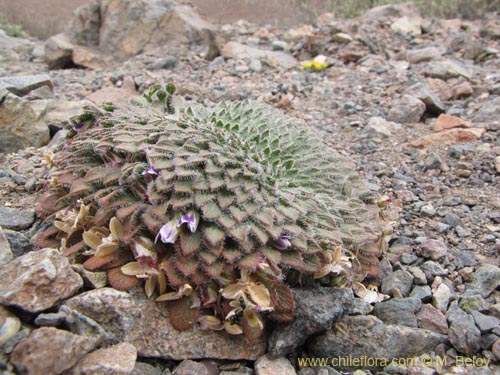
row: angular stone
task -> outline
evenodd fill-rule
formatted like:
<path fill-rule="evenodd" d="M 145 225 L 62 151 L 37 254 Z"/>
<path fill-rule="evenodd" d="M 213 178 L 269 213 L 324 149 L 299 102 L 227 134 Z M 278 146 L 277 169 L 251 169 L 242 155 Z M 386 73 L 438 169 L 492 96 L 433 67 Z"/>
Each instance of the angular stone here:
<path fill-rule="evenodd" d="M 500 96 L 492 96 L 491 99 L 486 100 L 480 107 L 478 111 L 473 115 L 472 120 L 478 122 L 486 122 L 499 121 L 494 119 L 499 119 L 500 113 Z"/>
<path fill-rule="evenodd" d="M 390 121 L 401 123 L 416 123 L 420 121 L 422 117 L 425 112 L 426 106 L 422 101 L 415 97 L 411 95 L 403 95 L 400 99 L 395 101 L 391 107 L 388 114 L 387 119 Z"/>
<path fill-rule="evenodd" d="M 27 76 L 3 77 L 0 77 L 0 87 L 4 88 L 15 95 L 20 97 L 25 95 L 34 90 L 43 87 L 48 87 L 52 92 L 54 87 L 52 81 L 48 75 L 44 74 Z"/>
<path fill-rule="evenodd" d="M 0 29 L 0 62 L 16 61 L 29 60 L 30 57 L 34 48 L 34 43 L 24 38 L 11 37 L 6 34 L 4 30 Z"/>
<path fill-rule="evenodd" d="M 0 268 L 0 303 L 9 306 L 15 306 L 30 312 L 37 312 L 45 310 L 53 306 L 57 303 L 75 294 L 83 286 L 83 279 L 70 268 L 67 257 L 62 256 L 57 249 L 43 249 L 28 253 L 14 260 Z"/>
<path fill-rule="evenodd" d="M 170 373 L 166 371 L 162 373 L 161 369 L 154 366 L 150 364 L 143 362 L 136 362 L 134 369 L 130 374 L 131 375 L 167 375 Z"/>
<path fill-rule="evenodd" d="M 435 93 L 441 101 L 446 101 L 450 100 L 453 96 L 454 92 L 452 88 L 446 81 L 439 79 L 435 78 L 437 79 L 429 79 L 427 80 L 427 84 L 431 91 Z"/>
<path fill-rule="evenodd" d="M 10 244 L 5 234 L 4 230 L 0 227 L 0 267 L 8 263 L 14 258 L 13 253 L 11 250 Z"/>
<path fill-rule="evenodd" d="M 122 87 L 105 87 L 94 92 L 89 95 L 85 98 L 97 104 L 100 104 L 108 102 L 118 103 L 121 102 L 126 102 L 133 96 L 137 95 L 138 93 L 135 88 L 135 83 L 131 77 L 125 77 Z"/>
<path fill-rule="evenodd" d="M 368 121 L 366 128 L 367 133 L 372 136 L 378 136 L 384 138 L 388 138 L 392 136 L 395 131 L 399 130 L 402 128 L 400 124 L 393 122 L 388 121 L 381 117 L 371 117 Z"/>
<path fill-rule="evenodd" d="M 472 281 L 466 284 L 467 288 L 465 295 L 480 294 L 483 298 L 487 298 L 500 284 L 500 268 L 490 264 L 486 264 L 478 268 L 472 276 Z"/>
<path fill-rule="evenodd" d="M 105 63 L 99 54 L 96 53 L 90 49 L 85 47 L 74 45 L 72 53 L 72 61 L 76 66 L 91 69 L 100 69 L 104 67 Z"/>
<path fill-rule="evenodd" d="M 0 132 L 2 136 L 0 139 L 0 152 L 11 152 L 28 147 L 41 147 L 47 144 L 50 139 L 50 134 L 49 129 L 44 121 L 44 117 L 49 101 L 43 100 L 29 101 L 9 93 L 5 98 L 0 108 Z"/>
<path fill-rule="evenodd" d="M 441 283 L 433 293 L 432 304 L 443 313 L 446 313 L 452 294 L 450 289 L 445 283 Z"/>
<path fill-rule="evenodd" d="M 477 311 L 472 311 L 471 315 L 472 315 L 477 326 L 483 334 L 491 331 L 496 328 L 500 326 L 500 319 L 496 318 L 496 317 L 483 314 Z"/>
<path fill-rule="evenodd" d="M 74 46 L 63 32 L 55 35 L 51 37 L 45 42 L 44 51 L 44 60 L 47 65 L 49 69 L 62 69 L 71 67 L 73 64 L 73 60 L 72 58 Z"/>
<path fill-rule="evenodd" d="M 377 303 L 372 313 L 386 324 L 400 325 L 410 327 L 417 327 L 417 320 L 416 313 L 421 307 L 421 301 L 416 298 L 394 298 L 384 302 Z"/>
<path fill-rule="evenodd" d="M 250 343 L 242 336 L 230 336 L 224 332 L 214 331 L 201 331 L 197 325 L 190 330 L 179 332 L 174 329 L 169 320 L 165 304 L 146 300 L 141 289 L 133 295 L 110 288 L 102 288 L 83 293 L 68 300 L 63 307 L 70 314 L 73 321 L 69 328 L 73 331 L 94 337 L 99 336 L 104 344 L 108 344 L 125 341 L 135 346 L 140 356 L 179 360 L 207 358 L 238 360 L 245 359 L 254 360 L 265 353 L 267 345 L 265 335 L 256 342 Z"/>
<path fill-rule="evenodd" d="M 408 145 L 415 148 L 423 148 L 431 146 L 437 144 L 442 144 L 449 145 L 457 143 L 470 142 L 474 142 L 479 140 L 486 132 L 486 130 L 482 128 L 472 128 L 466 129 L 457 128 L 453 129 L 445 130 L 436 133 L 425 135 L 414 141 L 409 142 Z"/>
<path fill-rule="evenodd" d="M 278 374 L 283 375 L 295 375 L 296 371 L 288 359 L 283 357 L 273 359 L 266 355 L 259 358 L 255 363 L 255 375 L 274 375 Z"/>
<path fill-rule="evenodd" d="M 73 334 L 69 332 L 54 328 L 44 327 L 35 330 L 26 338 L 22 340 L 14 349 L 11 355 L 11 361 L 18 371 L 25 375 L 58 375 L 75 365 L 83 356 L 95 347 L 94 341 L 89 338 Z"/>
<path fill-rule="evenodd" d="M 11 230 L 3 229 L 1 232 L 5 235 L 10 245 L 11 250 L 13 254 L 14 258 L 16 258 L 29 252 L 33 250 L 33 245 L 29 239 L 21 232 Z"/>
<path fill-rule="evenodd" d="M 390 274 L 382 280 L 381 293 L 391 295 L 395 289 L 398 289 L 403 297 L 407 297 L 412 289 L 413 283 L 413 277 L 408 271 L 399 270 Z"/>
<path fill-rule="evenodd" d="M 423 257 L 427 258 L 431 258 L 433 260 L 437 260 L 443 258 L 447 253 L 447 248 L 445 243 L 440 240 L 436 240 L 430 239 L 425 241 L 420 245 L 421 249 L 421 253 Z"/>
<path fill-rule="evenodd" d="M 458 352 L 471 356 L 478 352 L 480 350 L 481 340 L 481 332 L 476 326 L 473 317 L 457 307 L 454 309 L 453 316 L 448 315 L 448 319 L 451 323 L 449 328 L 448 335 L 449 341 Z"/>
<path fill-rule="evenodd" d="M 466 81 L 452 87 L 453 97 L 455 99 L 461 99 L 469 97 L 473 95 L 474 94 L 474 90 L 471 84 L 467 81 Z"/>
<path fill-rule="evenodd" d="M 361 17 L 372 22 L 374 20 L 379 21 L 383 21 L 383 20 L 399 18 L 405 16 L 411 17 L 420 16 L 418 9 L 414 2 L 405 2 L 407 3 L 391 4 L 374 7 L 367 11 Z"/>
<path fill-rule="evenodd" d="M 150 70 L 168 69 L 172 69 L 176 67 L 178 64 L 178 59 L 174 56 L 167 56 L 165 57 L 160 59 L 154 62 L 147 65 L 147 69 Z"/>
<path fill-rule="evenodd" d="M 423 329 L 430 330 L 437 333 L 445 335 L 448 333 L 448 326 L 447 321 L 445 315 L 441 311 L 430 304 L 426 304 L 421 306 L 421 310 L 417 313 L 418 327 Z"/>
<path fill-rule="evenodd" d="M 461 296 L 460 302 L 459 303 L 459 307 L 463 310 L 468 313 L 472 313 L 474 311 L 486 311 L 489 309 L 489 305 L 479 294 L 475 294 L 473 295 L 465 296 Z"/>
<path fill-rule="evenodd" d="M 65 373 L 65 375 L 78 375 L 82 374 L 91 375 L 128 375 L 133 371 L 137 356 L 137 351 L 134 346 L 125 342 L 110 347 L 99 349 L 88 354 L 81 358 L 73 368 Z"/>
<path fill-rule="evenodd" d="M 47 125 L 53 125 L 58 127 L 62 127 L 63 125 L 68 123 L 71 118 L 78 116 L 84 113 L 86 108 L 94 108 L 95 106 L 93 103 L 87 100 L 80 100 L 78 101 L 53 101 L 47 105 L 47 114 L 46 112 L 44 119 Z"/>
<path fill-rule="evenodd" d="M 416 285 L 410 294 L 410 297 L 417 298 L 418 298 L 423 302 L 427 302 L 431 301 L 432 297 L 432 293 L 431 288 L 427 285 Z"/>
<path fill-rule="evenodd" d="M 458 117 L 445 114 L 440 114 L 434 123 L 433 130 L 437 132 L 448 129 L 455 128 L 469 128 L 471 127 L 470 123 Z"/>
<path fill-rule="evenodd" d="M 437 115 L 445 111 L 445 107 L 438 96 L 427 86 L 429 85 L 419 82 L 409 87 L 405 90 L 405 94 L 413 96 L 420 100 L 425 104 L 426 108 L 426 112 L 435 115 Z"/>
<path fill-rule="evenodd" d="M 19 231 L 20 230 L 28 229 L 34 223 L 35 219 L 35 214 L 34 210 L 28 209 L 20 209 L 5 207 L 0 207 L 0 226 L 6 229 L 15 230 Z"/>
<path fill-rule="evenodd" d="M 346 309 L 348 310 L 355 300 L 352 290 L 345 288 L 340 289 L 322 288 L 293 289 L 296 306 L 295 318 L 293 322 L 277 324 L 271 334 L 269 341 L 269 353 L 274 357 L 280 357 L 285 356 L 295 351 L 297 347 L 304 344 L 309 337 L 319 332 L 331 329 L 333 323 L 343 315 Z"/>
<path fill-rule="evenodd" d="M 391 24 L 391 29 L 396 32 L 406 35 L 410 34 L 411 35 L 420 35 L 422 32 L 421 28 L 422 24 L 422 18 L 418 17 L 413 17 L 403 16 Z"/>
<path fill-rule="evenodd" d="M 452 78 L 460 77 L 461 76 L 469 80 L 472 78 L 473 72 L 471 68 L 466 67 L 462 64 L 456 61 L 450 60 L 446 60 L 444 61 L 433 61 L 429 63 L 427 69 L 427 73 L 430 77 L 435 78 L 446 80 Z"/>
<path fill-rule="evenodd" d="M 284 69 L 290 69 L 297 66 L 298 64 L 297 60 L 292 56 L 286 53 L 278 51 L 270 51 L 248 46 L 232 41 L 225 44 L 222 50 L 222 54 L 225 58 L 238 60 L 241 59 L 248 59 L 255 58 L 267 60 L 270 65 L 280 67 Z"/>
<path fill-rule="evenodd" d="M 408 358 L 432 351 L 437 345 L 446 342 L 446 337 L 430 331 L 417 328 L 389 325 L 384 325 L 382 321 L 375 317 L 369 316 L 349 316 L 344 318 L 335 325 L 333 329 L 311 339 L 308 344 L 308 352 L 311 357 L 332 358 L 340 357 L 345 358 L 346 354 L 353 358 L 360 358 L 364 356 L 372 358 L 382 358 L 387 360 L 387 364 L 394 358 Z M 353 371 L 357 368 L 353 366 L 339 366 L 337 370 L 348 371 Z M 385 365 L 379 362 L 373 366 L 368 366 L 364 369 L 376 370 Z"/>

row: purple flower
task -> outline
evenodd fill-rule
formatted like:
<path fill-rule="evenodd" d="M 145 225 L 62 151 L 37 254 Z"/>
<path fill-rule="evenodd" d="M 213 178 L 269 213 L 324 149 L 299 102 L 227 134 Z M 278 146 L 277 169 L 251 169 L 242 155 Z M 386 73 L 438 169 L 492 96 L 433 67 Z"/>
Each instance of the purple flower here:
<path fill-rule="evenodd" d="M 157 176 L 159 175 L 159 170 L 158 170 L 151 166 L 152 167 L 148 167 L 150 168 L 142 172 L 142 175 L 146 175 Z"/>
<path fill-rule="evenodd" d="M 154 242 L 157 243 L 159 237 L 160 237 L 162 242 L 165 243 L 175 243 L 179 233 L 179 229 L 177 224 L 177 220 L 172 220 L 167 223 L 161 227 L 156 237 Z"/>
<path fill-rule="evenodd" d="M 274 242 L 273 244 L 276 249 L 281 250 L 285 250 L 292 246 L 290 242 L 291 236 L 286 234 L 281 234 Z"/>
<path fill-rule="evenodd" d="M 193 211 L 191 211 L 186 214 L 182 215 L 178 221 L 177 225 L 179 228 L 182 224 L 187 223 L 188 227 L 191 232 L 195 232 L 197 228 L 199 221 L 199 214 Z"/>
<path fill-rule="evenodd" d="M 74 124 L 74 126 L 73 127 L 75 131 L 82 130 L 84 128 L 85 124 L 85 122 L 81 122 Z"/>

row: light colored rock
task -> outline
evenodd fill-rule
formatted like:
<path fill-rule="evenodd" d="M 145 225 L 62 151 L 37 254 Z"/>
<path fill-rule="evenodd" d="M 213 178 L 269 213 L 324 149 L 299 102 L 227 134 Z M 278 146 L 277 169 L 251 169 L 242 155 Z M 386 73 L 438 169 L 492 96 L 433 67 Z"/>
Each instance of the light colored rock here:
<path fill-rule="evenodd" d="M 209 372 L 207 367 L 206 367 L 201 363 L 195 361 L 189 360 L 183 360 L 185 361 L 181 362 L 174 372 L 175 375 L 209 375 Z"/>
<path fill-rule="evenodd" d="M 467 142 L 474 142 L 480 139 L 486 132 L 486 130 L 482 128 L 472 128 L 466 129 L 457 128 L 453 129 L 450 129 L 427 135 L 425 135 L 414 141 L 409 142 L 408 146 L 416 148 L 423 148 L 431 146 L 437 144 L 444 144 L 448 145 L 456 143 Z"/>
<path fill-rule="evenodd" d="M 497 173 L 500 173 L 500 156 L 497 156 L 494 161 L 495 165 L 495 170 L 496 168 Z"/>
<path fill-rule="evenodd" d="M 83 281 L 79 275 L 72 270 L 66 257 L 62 256 L 57 249 L 44 249 L 37 251 L 32 251 L 12 261 L 0 268 L 0 303 L 9 306 L 15 306 L 30 312 L 37 312 L 45 310 L 53 306 L 60 301 L 72 296 L 82 287 Z"/>
<path fill-rule="evenodd" d="M 303 26 L 289 30 L 285 33 L 284 38 L 286 41 L 295 43 L 305 38 L 311 37 L 314 33 L 314 28 L 310 25 L 303 25 Z"/>
<path fill-rule="evenodd" d="M 419 35 L 422 33 L 421 28 L 422 22 L 422 18 L 418 17 L 413 17 L 403 16 L 391 24 L 391 29 L 396 32 L 406 35 L 410 34 L 411 35 Z"/>
<path fill-rule="evenodd" d="M 436 120 L 433 127 L 433 131 L 437 132 L 448 129 L 457 128 L 469 128 L 471 127 L 470 123 L 456 116 L 449 115 L 445 114 L 441 114 Z"/>
<path fill-rule="evenodd" d="M 17 61 L 28 60 L 34 47 L 34 43 L 22 38 L 11 37 L 6 34 L 4 30 L 0 29 L 0 62 Z"/>
<path fill-rule="evenodd" d="M 433 291 L 432 304 L 443 313 L 446 313 L 452 296 L 452 293 L 450 289 L 445 283 L 441 283 L 437 288 L 437 289 Z"/>
<path fill-rule="evenodd" d="M 437 115 L 445 111 L 445 107 L 439 98 L 430 88 L 427 84 L 422 82 L 419 82 L 405 89 L 405 94 L 407 94 L 416 97 L 424 103 L 426 107 L 426 112 L 432 114 Z"/>
<path fill-rule="evenodd" d="M 92 108 L 96 106 L 93 103 L 87 100 L 81 100 L 79 101 L 54 101 L 50 103 L 47 107 L 47 111 L 44 117 L 44 119 L 47 125 L 60 125 L 65 123 L 73 117 L 81 115 L 86 111 L 84 107 L 88 107 Z"/>
<path fill-rule="evenodd" d="M 135 84 L 132 78 L 128 77 L 125 77 L 122 87 L 105 87 L 94 92 L 89 95 L 85 98 L 97 104 L 101 104 L 107 102 L 119 103 L 120 102 L 126 102 L 133 96 L 137 95 L 138 93 L 135 88 Z"/>
<path fill-rule="evenodd" d="M 129 375 L 134 369 L 137 356 L 137 351 L 134 346 L 125 342 L 110 347 L 99 349 L 90 353 L 85 356 L 70 370 L 65 372 L 64 375 Z"/>
<path fill-rule="evenodd" d="M 431 61 L 440 57 L 444 53 L 443 49 L 436 47 L 423 47 L 425 48 L 414 49 L 407 51 L 406 56 L 407 60 L 411 63 L 415 64 L 428 61 Z"/>
<path fill-rule="evenodd" d="M 428 75 L 433 78 L 439 78 L 444 80 L 457 77 L 463 77 L 469 80 L 473 77 L 473 71 L 471 67 L 467 67 L 462 63 L 457 61 L 451 60 L 445 60 L 443 61 L 433 61 L 428 64 L 427 71 Z"/>
<path fill-rule="evenodd" d="M 437 260 L 443 258 L 447 253 L 447 248 L 444 242 L 440 240 L 428 239 L 421 244 L 421 253 L 425 258 L 429 258 L 433 260 Z"/>
<path fill-rule="evenodd" d="M 333 35 L 332 39 L 336 42 L 344 44 L 347 44 L 353 41 L 354 40 L 352 36 L 346 33 L 344 33 L 340 32 Z"/>
<path fill-rule="evenodd" d="M 266 355 L 259 358 L 255 363 L 255 371 L 256 375 L 274 375 L 278 374 L 283 375 L 295 375 L 296 371 L 288 359 L 283 357 L 272 359 Z"/>
<path fill-rule="evenodd" d="M 0 77 L 0 87 L 4 88 L 15 95 L 20 97 L 25 95 L 34 90 L 43 87 L 47 87 L 53 92 L 53 84 L 51 79 L 48 75 L 44 74 L 39 74 L 41 75 L 23 76 Z"/>
<path fill-rule="evenodd" d="M 83 293 L 68 300 L 63 307 L 71 314 L 75 322 L 70 327 L 72 331 L 91 336 L 101 335 L 104 344 L 125 341 L 135 346 L 139 356 L 171 359 L 178 360 L 208 358 L 238 360 L 243 359 L 254 360 L 265 353 L 267 346 L 266 337 L 250 344 L 243 336 L 231 336 L 223 332 L 215 331 L 201 331 L 197 325 L 190 330 L 179 332 L 173 328 L 168 318 L 168 314 L 164 304 L 146 300 L 142 291 L 133 296 L 128 293 L 117 291 L 111 288 L 102 288 Z"/>
<path fill-rule="evenodd" d="M 388 121 L 381 117 L 372 117 L 368 120 L 368 124 L 366 129 L 369 134 L 373 136 L 380 136 L 384 138 L 389 138 L 393 135 L 395 131 L 401 130 L 401 125 L 397 123 Z"/>
<path fill-rule="evenodd" d="M 21 323 L 18 317 L 17 317 L 2 306 L 0 306 L 0 348 L 7 342 L 19 331 L 21 327 Z"/>
<path fill-rule="evenodd" d="M 43 100 L 29 101 L 18 97 L 12 94 L 8 94 L 0 107 L 0 132 L 2 135 L 0 138 L 0 152 L 10 152 L 29 147 L 41 147 L 47 144 L 50 139 L 50 134 L 49 129 L 44 120 L 44 116 L 47 110 L 48 100 Z"/>
<path fill-rule="evenodd" d="M 48 39 L 45 44 L 44 49 L 44 60 L 47 65 L 49 69 L 60 69 L 64 68 L 69 67 L 73 64 L 72 57 L 74 46 L 69 39 L 64 33 L 60 33 L 53 36 Z"/>
<path fill-rule="evenodd" d="M 401 123 L 416 123 L 420 121 L 426 109 L 426 105 L 422 101 L 415 97 L 411 95 L 403 95 L 402 97 L 394 102 L 389 111 L 387 118 L 390 121 Z"/>
<path fill-rule="evenodd" d="M 11 362 L 22 375 L 58 375 L 75 365 L 81 358 L 94 348 L 95 344 L 91 339 L 58 329 L 49 327 L 43 327 L 33 331 L 28 337 L 21 340 L 14 350 L 11 355 Z"/>
<path fill-rule="evenodd" d="M 270 65 L 288 69 L 298 66 L 297 60 L 292 56 L 283 52 L 277 51 L 270 51 L 248 46 L 233 41 L 225 44 L 222 50 L 222 57 L 238 60 L 241 59 L 259 59 L 266 60 Z"/>
<path fill-rule="evenodd" d="M 441 101 L 447 101 L 454 97 L 454 91 L 452 87 L 445 81 L 441 79 L 435 78 L 431 78 L 427 80 L 427 84 L 431 91 L 435 93 Z"/>
<path fill-rule="evenodd" d="M 453 97 L 453 98 L 457 99 L 461 99 L 469 97 L 473 95 L 474 94 L 474 90 L 471 84 L 467 81 L 466 81 L 452 87 Z"/>
<path fill-rule="evenodd" d="M 88 48 L 76 45 L 75 45 L 72 52 L 72 61 L 75 65 L 91 69 L 99 69 L 104 68 L 105 64 L 103 60 L 99 55 Z"/>
<path fill-rule="evenodd" d="M 5 207 L 0 207 L 0 226 L 6 229 L 15 230 L 19 231 L 20 230 L 28 229 L 34 223 L 35 219 L 35 214 L 34 210 L 30 209 L 21 209 Z"/>
<path fill-rule="evenodd" d="M 420 15 L 415 3 L 411 2 L 405 2 L 407 3 L 393 4 L 383 5 L 372 8 L 363 14 L 362 18 L 372 21 L 372 20 L 383 21 L 390 19 L 396 19 L 404 16 L 411 17 L 419 17 Z"/>

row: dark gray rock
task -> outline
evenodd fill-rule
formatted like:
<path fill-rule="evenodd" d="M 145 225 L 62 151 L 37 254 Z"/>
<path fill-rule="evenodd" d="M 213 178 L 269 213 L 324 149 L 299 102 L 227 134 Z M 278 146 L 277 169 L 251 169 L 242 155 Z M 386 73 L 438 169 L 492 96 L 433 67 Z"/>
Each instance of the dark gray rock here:
<path fill-rule="evenodd" d="M 295 320 L 293 322 L 278 324 L 272 333 L 269 340 L 269 353 L 274 357 L 281 357 L 291 353 L 299 346 L 303 344 L 310 336 L 326 330 L 331 329 L 333 323 L 344 315 L 349 310 L 349 306 L 353 305 L 355 299 L 351 289 L 343 288 L 339 289 L 323 288 L 308 288 L 306 289 L 297 289 L 293 290 L 295 298 L 296 308 Z"/>
<path fill-rule="evenodd" d="M 0 77 L 0 88 L 4 88 L 15 95 L 22 97 L 34 90 L 43 87 L 48 87 L 53 92 L 53 84 L 49 76 L 45 74 L 41 74 L 39 75 L 26 76 L 8 77 Z"/>
<path fill-rule="evenodd" d="M 445 276 L 449 273 L 438 263 L 433 261 L 428 261 L 424 263 L 420 266 L 420 267 L 426 276 L 428 282 L 432 282 L 436 276 Z"/>
<path fill-rule="evenodd" d="M 479 110 L 472 116 L 472 120 L 476 122 L 490 122 L 494 119 L 498 119 L 500 115 L 500 96 L 494 96 L 489 99 L 481 105 Z"/>
<path fill-rule="evenodd" d="M 311 357 L 334 358 L 349 356 L 355 358 L 367 357 L 384 359 L 388 362 L 376 365 L 366 367 L 372 370 L 388 365 L 393 358 L 404 358 L 413 357 L 431 351 L 439 344 L 446 342 L 446 337 L 430 331 L 416 328 L 391 325 L 386 325 L 376 317 L 370 315 L 366 316 L 348 316 L 338 322 L 339 329 L 333 329 L 309 340 L 308 347 L 308 352 Z M 353 371 L 356 367 L 350 366 L 339 366 L 337 370 Z"/>
<path fill-rule="evenodd" d="M 432 292 L 430 286 L 426 285 L 419 285 L 415 286 L 410 294 L 410 297 L 419 299 L 423 302 L 427 302 L 431 301 L 432 297 Z"/>
<path fill-rule="evenodd" d="M 178 64 L 178 59 L 174 56 L 167 56 L 165 57 L 160 59 L 154 62 L 147 65 L 147 69 L 150 70 L 168 69 L 172 69 L 176 67 Z"/>
<path fill-rule="evenodd" d="M 401 123 L 416 123 L 420 121 L 426 109 L 426 105 L 422 101 L 415 97 L 411 95 L 403 95 L 400 99 L 395 101 L 392 106 L 386 118 L 390 121 Z"/>
<path fill-rule="evenodd" d="M 384 302 L 377 303 L 374 308 L 373 314 L 387 324 L 401 325 L 409 327 L 417 327 L 417 320 L 416 313 L 421 307 L 421 300 L 417 298 L 402 298 L 404 299 L 395 298 Z"/>
<path fill-rule="evenodd" d="M 0 226 L 6 229 L 17 230 L 21 230 L 29 228 L 33 224 L 35 220 L 35 214 L 33 210 L 19 209 L 4 207 L 0 207 Z"/>
<path fill-rule="evenodd" d="M 470 314 L 468 314 L 459 308 L 457 303 L 453 303 L 450 308 L 447 314 L 447 319 L 450 324 L 448 334 L 449 341 L 458 352 L 466 354 L 470 356 L 473 355 L 479 351 L 481 346 L 481 331 L 476 327 L 474 319 Z"/>
<path fill-rule="evenodd" d="M 467 284 L 467 289 L 464 295 L 473 295 L 478 293 L 484 298 L 488 297 L 500 284 L 500 268 L 489 264 L 480 267 L 472 276 L 472 281 Z"/>
<path fill-rule="evenodd" d="M 454 213 L 448 213 L 445 217 L 445 223 L 449 225 L 450 227 L 454 228 L 460 225 L 462 225 L 462 221 L 460 217 Z"/>
<path fill-rule="evenodd" d="M 17 231 L 5 229 L 1 232 L 3 232 L 10 245 L 11 250 L 15 258 L 23 255 L 33 250 L 33 245 L 29 239 L 22 233 Z"/>
<path fill-rule="evenodd" d="M 144 362 L 136 362 L 134 369 L 130 375 L 162 375 L 162 371 L 158 368 L 154 366 Z"/>
<path fill-rule="evenodd" d="M 414 277 L 408 272 L 402 270 L 398 270 L 389 275 L 382 280 L 381 291 L 384 294 L 392 294 L 394 290 L 398 289 L 403 297 L 407 297 L 412 289 Z"/>
<path fill-rule="evenodd" d="M 496 317 L 483 314 L 477 311 L 472 311 L 471 315 L 472 315 L 477 326 L 483 334 L 491 331 L 500 325 L 500 319 L 496 318 Z"/>

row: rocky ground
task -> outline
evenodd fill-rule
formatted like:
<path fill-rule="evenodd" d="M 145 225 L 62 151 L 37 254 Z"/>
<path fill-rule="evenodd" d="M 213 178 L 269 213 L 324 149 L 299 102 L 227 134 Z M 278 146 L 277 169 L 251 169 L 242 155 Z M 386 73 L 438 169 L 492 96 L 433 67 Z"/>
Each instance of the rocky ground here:
<path fill-rule="evenodd" d="M 499 374 L 500 348 L 500 18 L 498 14 L 479 21 L 422 19 L 412 5 L 375 8 L 355 20 L 339 20 L 325 13 L 313 24 L 290 29 L 257 26 L 245 21 L 215 26 L 179 9 L 171 26 L 148 13 L 162 29 L 148 28 L 148 20 L 136 21 L 113 14 L 95 28 L 95 9 L 88 7 L 73 19 L 70 32 L 44 41 L 10 38 L 0 33 L 0 152 L 0 227 L 0 324 L 0 369 L 6 374 L 211 374 L 230 375 L 253 374 L 331 374 L 358 369 L 356 374 Z M 233 339 L 211 332 L 176 332 L 164 317 L 164 312 L 144 297 L 141 290 L 126 293 L 107 288 L 101 275 L 70 268 L 57 250 L 35 251 L 29 240 L 42 225 L 34 212 L 35 201 L 44 188 L 48 155 L 65 142 L 60 126 L 67 118 L 80 112 L 85 103 L 125 100 L 159 82 L 174 82 L 184 100 L 210 106 L 222 100 L 257 100 L 273 105 L 314 130 L 343 156 L 352 160 L 370 189 L 401 203 L 400 219 L 381 262 L 382 275 L 376 282 L 379 291 L 391 297 L 383 302 L 367 304 L 347 289 L 296 290 L 297 318 L 293 324 L 273 327 L 268 337 L 250 345 L 243 339 Z M 337 370 L 320 363 L 305 365 L 298 358 L 336 358 L 388 358 L 388 363 L 337 366 Z M 301 63 L 319 55 L 325 55 L 329 68 L 317 72 L 301 68 Z M 407 366 L 409 358 L 420 358 Z"/>

